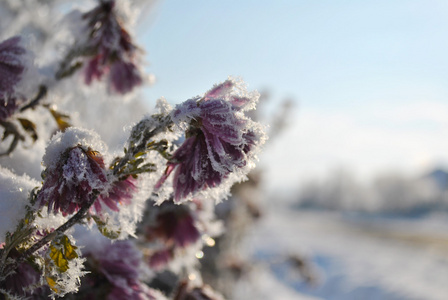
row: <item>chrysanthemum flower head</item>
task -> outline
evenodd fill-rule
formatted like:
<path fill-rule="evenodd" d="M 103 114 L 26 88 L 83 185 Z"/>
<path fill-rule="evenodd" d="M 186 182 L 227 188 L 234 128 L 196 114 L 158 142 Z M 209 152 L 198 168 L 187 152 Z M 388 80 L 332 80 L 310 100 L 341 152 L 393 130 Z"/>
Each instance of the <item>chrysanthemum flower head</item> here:
<path fill-rule="evenodd" d="M 100 80 L 104 75 L 108 74 L 108 85 L 110 89 L 120 94 L 124 94 L 129 92 L 142 83 L 142 77 L 141 72 L 138 66 L 138 48 L 134 44 L 130 35 L 124 28 L 122 22 L 115 12 L 115 1 L 101 1 L 99 5 L 92 10 L 84 14 L 83 18 L 87 23 L 87 32 L 89 32 L 89 38 L 86 45 L 93 54 L 88 60 L 84 71 L 86 84 L 90 85 L 93 80 Z"/>
<path fill-rule="evenodd" d="M 145 229 L 145 235 L 147 240 L 160 239 L 167 245 L 172 245 L 183 248 L 194 243 L 199 239 L 200 235 L 199 231 L 196 225 L 192 210 L 187 205 L 177 205 L 169 201 L 166 201 L 159 206 L 155 206 L 152 208 L 158 212 L 153 213 L 154 219 Z"/>
<path fill-rule="evenodd" d="M 72 214 L 88 203 L 91 199 L 94 190 L 101 191 L 107 187 L 107 180 L 103 159 L 97 152 L 89 148 L 80 145 L 69 148 L 63 152 L 58 163 L 53 167 L 47 168 L 44 173 L 44 184 L 36 199 L 37 203 L 41 206 L 45 205 L 56 214 L 60 211 L 64 215 Z"/>
<path fill-rule="evenodd" d="M 26 49 L 22 46 L 21 41 L 21 37 L 15 36 L 0 43 L 0 94 L 12 94 L 14 91 L 16 86 L 20 80 L 25 69 L 23 57 L 26 53 Z"/>
<path fill-rule="evenodd" d="M 119 210 L 118 204 L 129 204 L 136 190 L 135 179 L 129 177 L 120 181 L 113 177 L 109 178 L 101 153 L 97 149 L 105 150 L 105 148 L 97 134 L 89 130 L 70 128 L 63 133 L 59 133 L 54 136 L 46 150 L 43 163 L 47 167 L 43 173 L 44 183 L 36 198 L 36 203 L 39 207 L 47 206 L 48 210 L 56 213 L 60 212 L 64 215 L 75 213 L 84 205 L 91 201 L 95 190 L 99 194 L 93 205 L 97 214 L 101 214 L 104 205 L 115 211 Z"/>
<path fill-rule="evenodd" d="M 266 138 L 261 126 L 248 118 L 243 112 L 254 108 L 259 96 L 257 92 L 247 92 L 243 83 L 232 78 L 214 87 L 203 96 L 189 100 L 177 106 L 173 112 L 172 117 L 175 123 L 187 123 L 186 138 L 182 145 L 175 151 L 172 158 L 167 164 L 167 168 L 164 174 L 155 187 L 159 188 L 174 170 L 173 184 L 174 190 L 174 199 L 178 202 L 208 188 L 215 188 L 228 179 L 231 173 L 237 175 L 235 180 L 240 180 L 254 166 L 253 162 L 256 157 L 257 150 Z"/>
<path fill-rule="evenodd" d="M 26 262 L 21 262 L 15 270 L 15 273 L 7 277 L 2 283 L 0 287 L 10 295 L 11 299 L 16 299 L 11 297 L 16 297 L 19 299 L 29 299 L 34 300 L 47 298 L 49 294 L 48 288 L 44 287 L 39 287 L 40 274 L 35 268 L 25 261 Z M 1 298 L 2 294 L 0 294 L 0 299 Z"/>
<path fill-rule="evenodd" d="M 27 52 L 23 45 L 22 40 L 20 36 L 15 36 L 0 43 L 0 122 L 8 118 L 17 111 L 19 107 L 23 102 L 22 97 L 16 93 L 16 88 L 22 78 L 26 68 Z"/>
<path fill-rule="evenodd" d="M 140 277 L 143 268 L 142 261 L 142 254 L 134 245 L 130 240 L 118 241 L 112 244 L 108 241 L 101 242 L 102 246 L 85 252 L 84 257 L 87 259 L 86 266 L 89 273 L 81 279 L 83 282 L 80 293 L 93 299 L 98 299 L 98 297 L 109 300 L 122 299 L 136 300 L 161 299 L 159 293 L 151 289 L 141 282 Z"/>

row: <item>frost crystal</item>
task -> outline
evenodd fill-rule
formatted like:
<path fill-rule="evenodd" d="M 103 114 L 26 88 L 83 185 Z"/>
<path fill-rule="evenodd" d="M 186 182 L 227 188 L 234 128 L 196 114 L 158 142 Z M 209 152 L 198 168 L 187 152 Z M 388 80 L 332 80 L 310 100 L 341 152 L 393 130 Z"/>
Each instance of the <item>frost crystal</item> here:
<path fill-rule="evenodd" d="M 174 200 L 178 202 L 190 197 L 199 191 L 209 188 L 214 188 L 230 178 L 234 182 L 242 179 L 253 166 L 255 155 L 260 145 L 264 143 L 265 135 L 259 125 L 245 116 L 244 111 L 254 108 L 259 95 L 255 92 L 249 94 L 242 83 L 233 79 L 228 80 L 214 87 L 201 98 L 189 100 L 177 106 L 172 113 L 172 119 L 176 122 L 183 122 L 187 124 L 186 139 L 182 145 L 175 151 L 172 158 L 167 164 L 166 171 L 155 187 L 160 188 L 170 174 L 174 171 L 173 185 L 174 189 Z M 229 177 L 231 173 L 237 174 L 237 177 Z"/>

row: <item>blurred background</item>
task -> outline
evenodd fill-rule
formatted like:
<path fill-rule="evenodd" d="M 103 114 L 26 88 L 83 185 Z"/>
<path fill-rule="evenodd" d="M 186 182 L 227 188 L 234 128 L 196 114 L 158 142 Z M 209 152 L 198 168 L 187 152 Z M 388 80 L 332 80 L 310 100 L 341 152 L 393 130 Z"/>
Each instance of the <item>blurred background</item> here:
<path fill-rule="evenodd" d="M 363 299 L 448 299 L 448 138 L 448 2 L 439 0 L 315 1 L 289 0 L 225 1 L 157 1 L 149 17 L 138 24 L 138 39 L 147 52 L 147 71 L 155 75 L 155 83 L 143 92 L 150 105 L 163 95 L 173 105 L 208 90 L 215 83 L 223 81 L 230 75 L 243 77 L 250 90 L 256 89 L 263 94 L 256 118 L 269 125 L 270 139 L 260 157 L 260 164 L 248 185 L 235 189 L 235 198 L 244 199 L 245 207 L 237 209 L 239 215 L 228 218 L 238 233 L 228 238 L 237 244 L 228 243 L 233 260 L 226 265 L 239 285 L 226 292 L 231 299 Z"/>

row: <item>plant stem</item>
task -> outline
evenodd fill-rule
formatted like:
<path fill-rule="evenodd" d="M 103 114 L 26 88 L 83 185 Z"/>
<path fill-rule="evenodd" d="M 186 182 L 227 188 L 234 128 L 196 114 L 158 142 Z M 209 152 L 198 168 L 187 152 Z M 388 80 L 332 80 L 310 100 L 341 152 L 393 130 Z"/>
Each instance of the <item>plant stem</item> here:
<path fill-rule="evenodd" d="M 10 272 L 16 268 L 18 264 L 25 260 L 35 252 L 41 248 L 52 240 L 58 235 L 63 233 L 76 224 L 85 218 L 88 211 L 93 204 L 96 200 L 100 193 L 98 190 L 93 190 L 92 194 L 89 200 L 85 205 L 81 207 L 79 211 L 63 224 L 55 230 L 44 237 L 37 242 L 32 246 L 22 253 L 21 253 L 20 257 L 16 258 L 15 261 L 6 267 L 0 277 L 1 278 L 6 275 L 5 279 Z"/>

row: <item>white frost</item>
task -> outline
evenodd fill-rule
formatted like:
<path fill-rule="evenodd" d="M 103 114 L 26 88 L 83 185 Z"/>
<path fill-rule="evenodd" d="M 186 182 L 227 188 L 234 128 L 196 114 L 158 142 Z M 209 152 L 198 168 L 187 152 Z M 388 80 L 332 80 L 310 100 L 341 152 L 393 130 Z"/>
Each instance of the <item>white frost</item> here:
<path fill-rule="evenodd" d="M 11 172 L 10 170 L 0 167 L 0 243 L 4 242 L 7 231 L 11 233 L 15 231 L 16 227 L 20 221 L 26 214 L 25 206 L 29 203 L 28 201 L 29 193 L 34 187 L 39 186 L 38 182 L 26 176 L 19 176 Z"/>
<path fill-rule="evenodd" d="M 101 140 L 98 134 L 94 131 L 80 128 L 75 128 L 71 127 L 64 132 L 58 132 L 51 140 L 46 149 L 45 155 L 43 157 L 43 162 L 46 167 L 51 167 L 55 165 L 59 160 L 60 156 L 66 149 L 74 147 L 78 145 L 82 145 L 84 147 L 90 147 L 92 150 L 100 152 L 101 154 L 105 153 L 107 149 L 105 144 Z"/>

